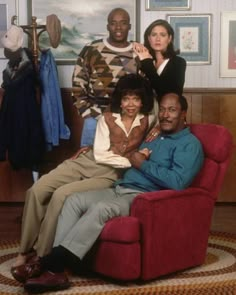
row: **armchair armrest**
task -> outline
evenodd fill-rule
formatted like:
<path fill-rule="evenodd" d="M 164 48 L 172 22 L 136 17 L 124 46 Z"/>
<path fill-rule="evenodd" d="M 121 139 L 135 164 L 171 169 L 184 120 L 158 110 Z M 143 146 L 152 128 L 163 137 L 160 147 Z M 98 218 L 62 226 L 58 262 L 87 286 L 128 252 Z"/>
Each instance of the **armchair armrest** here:
<path fill-rule="evenodd" d="M 148 279 L 186 268 L 192 265 L 200 264 L 204 261 L 205 257 L 212 214 L 214 204 L 214 200 L 210 193 L 202 189 L 196 188 L 189 188 L 181 191 L 167 190 L 140 194 L 134 200 L 131 207 L 131 216 L 136 217 L 139 221 L 141 225 L 142 249 L 142 259 L 143 270 L 142 278 Z"/>

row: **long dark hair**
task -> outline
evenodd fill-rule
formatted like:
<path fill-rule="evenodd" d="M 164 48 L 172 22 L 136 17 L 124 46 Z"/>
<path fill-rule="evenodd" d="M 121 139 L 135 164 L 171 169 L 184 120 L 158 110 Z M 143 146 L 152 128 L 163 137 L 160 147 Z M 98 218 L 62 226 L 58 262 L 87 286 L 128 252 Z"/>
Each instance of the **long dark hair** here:
<path fill-rule="evenodd" d="M 130 94 L 134 94 L 140 97 L 142 102 L 142 106 L 140 112 L 140 113 L 144 114 L 148 114 L 153 108 L 153 98 L 154 96 L 152 88 L 148 79 L 138 74 L 126 74 L 119 79 L 112 95 L 111 102 L 111 111 L 115 113 L 121 113 L 121 101 L 124 96 Z"/>
<path fill-rule="evenodd" d="M 180 53 L 180 51 L 174 49 L 174 31 L 170 24 L 165 20 L 161 19 L 157 19 L 159 20 L 156 20 L 149 25 L 145 31 L 144 36 L 144 45 L 149 51 L 153 58 L 156 59 L 155 52 L 151 47 L 148 39 L 154 27 L 158 26 L 162 26 L 163 27 L 167 30 L 168 35 L 172 37 L 172 38 L 169 44 L 168 45 L 167 50 L 164 52 L 162 52 L 164 58 L 170 58 Z"/>

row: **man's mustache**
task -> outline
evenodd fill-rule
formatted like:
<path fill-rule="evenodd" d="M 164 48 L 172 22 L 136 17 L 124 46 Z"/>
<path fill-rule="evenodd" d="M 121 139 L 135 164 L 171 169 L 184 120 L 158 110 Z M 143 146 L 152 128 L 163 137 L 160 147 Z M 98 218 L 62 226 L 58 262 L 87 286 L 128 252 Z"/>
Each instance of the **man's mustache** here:
<path fill-rule="evenodd" d="M 166 119 L 162 119 L 161 118 L 160 123 L 171 123 L 173 122 Z"/>

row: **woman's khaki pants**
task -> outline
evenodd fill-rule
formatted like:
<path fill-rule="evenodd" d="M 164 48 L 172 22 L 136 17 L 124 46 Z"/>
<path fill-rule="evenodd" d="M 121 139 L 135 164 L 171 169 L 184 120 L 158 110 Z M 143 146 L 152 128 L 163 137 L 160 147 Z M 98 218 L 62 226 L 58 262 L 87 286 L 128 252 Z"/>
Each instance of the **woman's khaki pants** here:
<path fill-rule="evenodd" d="M 81 154 L 76 160 L 66 160 L 56 168 L 47 174 L 43 176 L 27 191 L 22 222 L 22 228 L 20 248 L 20 253 L 26 253 L 34 248 L 39 256 L 47 255 L 51 250 L 53 244 L 57 223 L 58 217 L 60 213 L 66 197 L 76 192 L 80 192 L 92 190 L 97 190 L 110 187 L 118 177 L 115 169 L 109 166 L 103 165 L 99 165 L 95 163 L 92 150 L 87 153 Z"/>

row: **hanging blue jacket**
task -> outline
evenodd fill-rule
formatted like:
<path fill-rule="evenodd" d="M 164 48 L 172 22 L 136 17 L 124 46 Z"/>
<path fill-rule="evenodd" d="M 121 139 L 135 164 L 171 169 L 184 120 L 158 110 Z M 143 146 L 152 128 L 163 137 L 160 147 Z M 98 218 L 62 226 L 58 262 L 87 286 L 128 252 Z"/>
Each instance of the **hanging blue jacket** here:
<path fill-rule="evenodd" d="M 47 146 L 47 150 L 51 150 L 53 146 L 59 146 L 59 139 L 69 139 L 70 135 L 70 131 L 68 127 L 64 121 L 64 115 L 63 111 L 61 93 L 58 78 L 58 74 L 56 64 L 53 56 L 50 49 L 46 50 L 48 51 L 43 51 L 41 55 L 40 62 L 40 67 L 39 72 L 41 83 L 41 106 L 42 122 L 44 131 L 44 135 Z"/>

